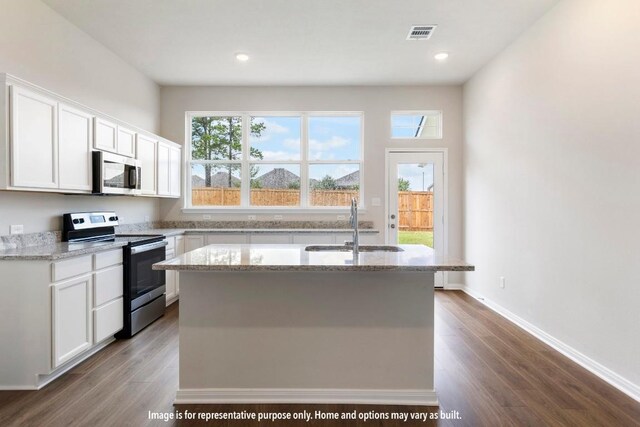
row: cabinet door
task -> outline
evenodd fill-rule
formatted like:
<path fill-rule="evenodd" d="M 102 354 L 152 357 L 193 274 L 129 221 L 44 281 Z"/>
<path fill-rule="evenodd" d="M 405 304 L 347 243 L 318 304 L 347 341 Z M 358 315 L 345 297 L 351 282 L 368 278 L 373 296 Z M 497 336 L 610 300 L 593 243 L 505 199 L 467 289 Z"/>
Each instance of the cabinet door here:
<path fill-rule="evenodd" d="M 117 125 L 101 118 L 96 118 L 94 122 L 94 148 L 101 150 L 117 153 Z"/>
<path fill-rule="evenodd" d="M 92 191 L 91 150 L 93 131 L 93 116 L 85 112 L 73 108 L 64 104 L 59 104 L 58 113 L 59 172 L 59 188 L 67 190 Z"/>
<path fill-rule="evenodd" d="M 184 236 L 175 236 L 175 256 L 179 256 L 185 253 L 185 245 Z M 179 295 L 180 291 L 180 275 L 179 271 L 175 271 L 175 283 L 176 295 Z"/>
<path fill-rule="evenodd" d="M 137 136 L 136 157 L 141 163 L 141 191 L 143 195 L 157 195 L 157 182 L 156 178 L 157 158 L 158 151 L 157 148 L 158 141 L 154 139 L 138 134 Z"/>
<path fill-rule="evenodd" d="M 286 244 L 291 243 L 291 238 L 290 234 L 275 234 L 258 233 L 250 235 L 250 241 L 253 245 L 254 243 L 258 244 Z"/>
<path fill-rule="evenodd" d="M 247 233 L 233 233 L 235 234 L 227 233 L 221 233 L 219 234 L 207 234 L 206 239 L 207 245 L 218 244 L 243 244 L 247 243 Z"/>
<path fill-rule="evenodd" d="M 170 177 L 170 195 L 173 197 L 180 197 L 181 189 L 181 149 L 177 147 L 170 147 L 169 169 Z"/>
<path fill-rule="evenodd" d="M 135 157 L 136 152 L 135 147 L 136 133 L 131 130 L 121 126 L 117 126 L 117 153 L 124 156 L 131 157 Z"/>
<path fill-rule="evenodd" d="M 162 142 L 158 142 L 158 151 L 157 160 L 158 158 L 157 177 L 158 182 L 157 191 L 158 195 L 166 196 L 170 196 L 170 173 L 169 169 L 170 165 L 170 146 Z"/>
<path fill-rule="evenodd" d="M 16 187 L 37 188 L 58 188 L 58 154 L 57 131 L 57 102 L 48 98 L 13 85 L 11 93 L 11 184 Z"/>
<path fill-rule="evenodd" d="M 56 367 L 62 364 L 91 347 L 92 343 L 91 297 L 92 278 L 90 274 L 52 285 L 53 347 L 53 366 Z"/>
<path fill-rule="evenodd" d="M 167 304 L 169 304 L 175 298 L 177 294 L 176 289 L 176 276 L 175 271 L 167 270 L 165 273 L 165 285 L 166 291 L 165 295 Z M 175 254 L 174 250 L 166 250 L 166 256 L 165 254 L 167 260 L 173 258 Z"/>
<path fill-rule="evenodd" d="M 332 244 L 335 242 L 333 234 L 327 234 L 305 233 L 298 234 L 293 234 L 293 244 Z"/>
<path fill-rule="evenodd" d="M 120 331 L 123 327 L 123 298 L 119 298 L 94 310 L 94 343 L 98 343 Z"/>
<path fill-rule="evenodd" d="M 203 235 L 189 235 L 185 236 L 185 252 L 187 252 L 203 247 L 205 244 L 205 240 Z"/>

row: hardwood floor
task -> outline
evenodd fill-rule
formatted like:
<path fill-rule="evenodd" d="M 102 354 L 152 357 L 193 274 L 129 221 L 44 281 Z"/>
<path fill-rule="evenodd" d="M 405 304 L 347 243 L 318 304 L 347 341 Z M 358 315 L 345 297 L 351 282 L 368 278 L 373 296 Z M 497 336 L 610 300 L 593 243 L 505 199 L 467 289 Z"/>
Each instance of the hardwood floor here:
<path fill-rule="evenodd" d="M 336 426 L 340 425 L 373 426 L 443 425 L 448 426 L 514 425 L 519 426 L 640 426 L 640 405 L 460 291 L 437 291 L 436 296 L 436 321 L 435 325 L 436 355 L 436 388 L 440 401 L 440 408 L 352 405 L 184 405 L 175 409 L 172 404 L 177 385 L 178 353 L 178 304 L 169 307 L 166 315 L 131 340 L 117 341 L 40 391 L 0 392 L 0 426 L 70 426 L 205 425 L 205 421 L 191 420 L 149 420 L 149 412 L 171 413 L 176 409 L 185 417 L 185 411 L 206 413 L 235 411 L 262 412 L 329 412 L 367 414 L 379 417 L 393 413 L 426 413 L 451 416 L 457 411 L 461 419 L 418 421 L 378 420 L 332 421 L 328 420 L 263 422 L 239 421 L 219 421 L 208 425 Z"/>

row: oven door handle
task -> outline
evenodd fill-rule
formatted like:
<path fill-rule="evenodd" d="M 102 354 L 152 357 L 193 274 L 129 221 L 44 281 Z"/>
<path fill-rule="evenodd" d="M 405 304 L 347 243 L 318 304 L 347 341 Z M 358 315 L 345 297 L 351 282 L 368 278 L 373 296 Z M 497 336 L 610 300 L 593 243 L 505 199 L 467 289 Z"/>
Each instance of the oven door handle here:
<path fill-rule="evenodd" d="M 164 241 L 156 242 L 148 244 L 137 246 L 131 248 L 131 253 L 132 255 L 141 253 L 161 248 L 168 245 L 168 243 L 165 239 Z"/>

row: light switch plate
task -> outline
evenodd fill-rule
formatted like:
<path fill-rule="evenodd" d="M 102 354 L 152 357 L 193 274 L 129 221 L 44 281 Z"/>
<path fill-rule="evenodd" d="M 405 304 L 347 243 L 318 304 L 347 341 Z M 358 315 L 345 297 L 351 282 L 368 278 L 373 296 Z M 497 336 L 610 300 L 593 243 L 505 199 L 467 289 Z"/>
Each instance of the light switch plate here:
<path fill-rule="evenodd" d="M 10 225 L 10 234 L 23 234 L 24 232 L 24 226 L 22 225 Z"/>
<path fill-rule="evenodd" d="M 381 199 L 379 197 L 375 197 L 371 199 L 371 206 L 381 206 Z"/>
<path fill-rule="evenodd" d="M 150 216 L 149 215 L 145 215 L 144 217 L 144 221 L 147 222 L 151 221 L 150 220 Z"/>

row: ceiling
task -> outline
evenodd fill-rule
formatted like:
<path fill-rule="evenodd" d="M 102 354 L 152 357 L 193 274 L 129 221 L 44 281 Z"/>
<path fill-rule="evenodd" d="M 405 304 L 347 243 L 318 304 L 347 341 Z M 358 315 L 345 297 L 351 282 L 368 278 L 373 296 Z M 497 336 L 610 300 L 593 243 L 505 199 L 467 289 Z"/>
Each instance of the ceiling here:
<path fill-rule="evenodd" d="M 161 85 L 374 85 L 457 84 L 465 81 L 555 4 L 557 0 L 188 0 L 43 0 L 46 4 Z M 406 37 L 411 25 L 438 24 L 430 41 L 407 41 Z M 447 51 L 451 56 L 444 62 L 438 62 L 432 57 L 439 51 Z M 243 64 L 234 58 L 239 51 L 249 54 L 251 59 Z"/>

